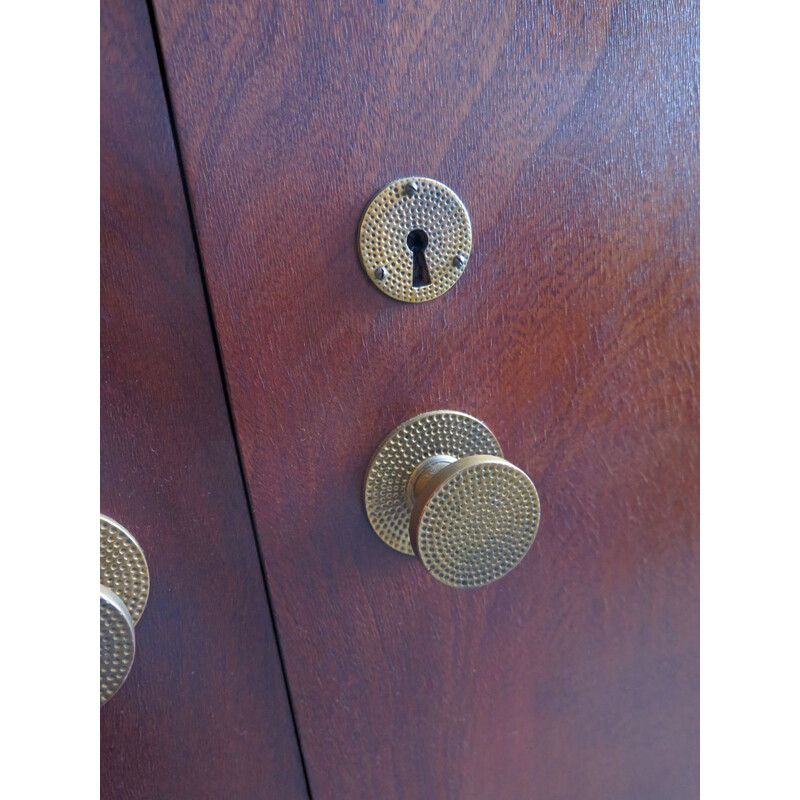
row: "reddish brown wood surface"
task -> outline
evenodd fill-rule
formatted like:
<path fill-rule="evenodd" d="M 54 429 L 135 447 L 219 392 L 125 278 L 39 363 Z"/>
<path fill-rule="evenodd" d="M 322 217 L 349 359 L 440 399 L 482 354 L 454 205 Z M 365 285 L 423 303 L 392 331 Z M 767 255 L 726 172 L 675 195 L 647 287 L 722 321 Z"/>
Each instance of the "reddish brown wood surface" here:
<path fill-rule="evenodd" d="M 698 21 L 694 2 L 475 2 L 263 4 L 156 0 L 158 25 L 234 412 L 314 798 L 407 798 L 684 800 L 698 794 Z M 444 407 L 470 411 L 490 424 L 510 458 L 531 474 L 542 496 L 543 520 L 534 550 L 511 575 L 483 590 L 457 591 L 435 583 L 414 559 L 394 553 L 371 532 L 362 509 L 361 481 L 374 447 L 392 427 L 418 412 Z M 395 177 L 424 174 L 453 186 L 473 217 L 474 251 L 465 275 L 446 296 L 421 306 L 396 303 L 375 290 L 360 269 L 355 246 L 358 219 L 373 192 Z"/>
<path fill-rule="evenodd" d="M 109 800 L 170 798 L 305 798 L 307 794 L 229 420 L 178 167 L 146 4 L 137 0 L 104 0 L 101 7 L 101 444 L 101 509 L 130 528 L 146 551 L 152 578 L 150 600 L 137 629 L 137 653 L 131 674 L 119 692 L 101 711 L 101 795 Z"/>

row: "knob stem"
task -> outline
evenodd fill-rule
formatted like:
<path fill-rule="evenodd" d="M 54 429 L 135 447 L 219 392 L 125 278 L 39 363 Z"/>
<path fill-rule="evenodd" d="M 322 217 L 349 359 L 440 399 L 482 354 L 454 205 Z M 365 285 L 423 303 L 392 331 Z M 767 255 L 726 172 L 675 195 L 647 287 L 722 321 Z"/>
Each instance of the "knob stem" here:
<path fill-rule="evenodd" d="M 406 491 L 406 495 L 409 508 L 413 508 L 416 501 L 419 498 L 430 481 L 437 473 L 447 466 L 457 461 L 456 457 L 441 454 L 431 457 L 420 463 L 412 472 L 409 478 Z"/>

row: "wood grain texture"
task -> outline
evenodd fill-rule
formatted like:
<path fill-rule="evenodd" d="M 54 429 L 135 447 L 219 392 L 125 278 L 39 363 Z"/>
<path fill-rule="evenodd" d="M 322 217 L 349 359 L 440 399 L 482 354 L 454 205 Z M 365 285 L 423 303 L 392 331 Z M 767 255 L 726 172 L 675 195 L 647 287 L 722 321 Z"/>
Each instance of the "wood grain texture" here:
<path fill-rule="evenodd" d="M 234 412 L 314 798 L 408 798 L 684 800 L 698 795 L 698 9 L 693 1 L 449 2 L 236 3 L 155 0 L 158 24 Z M 457 591 L 438 584 L 416 562 L 387 548 L 370 530 L 362 508 L 361 481 L 374 447 L 394 426 L 418 412 L 455 408 L 485 419 L 512 460 L 532 475 L 542 498 L 542 524 L 534 549 L 512 574 L 483 590 Z M 418 307 L 394 302 L 375 289 L 361 271 L 355 247 L 358 218 L 374 192 L 394 177 L 427 174 L 454 187 L 471 213 L 475 247 L 465 275 L 447 295 Z"/>
<path fill-rule="evenodd" d="M 102 510 L 129 527 L 145 549 L 152 577 L 150 600 L 137 629 L 137 654 L 128 681 L 101 711 L 101 795 L 116 800 L 135 798 L 307 798 L 307 793 L 224 396 L 146 5 L 138 0 L 104 0 L 101 7 L 101 380 Z"/>

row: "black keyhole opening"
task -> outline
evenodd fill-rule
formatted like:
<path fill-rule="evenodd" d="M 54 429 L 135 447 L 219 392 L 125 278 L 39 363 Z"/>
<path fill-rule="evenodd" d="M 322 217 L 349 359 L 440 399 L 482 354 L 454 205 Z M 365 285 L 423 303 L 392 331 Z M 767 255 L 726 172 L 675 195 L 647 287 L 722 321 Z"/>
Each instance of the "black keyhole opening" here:
<path fill-rule="evenodd" d="M 413 254 L 413 265 L 412 286 L 417 288 L 429 285 L 431 282 L 426 260 L 425 253 L 428 243 L 428 234 L 422 229 L 414 229 L 408 234 L 407 241 L 407 245 Z"/>

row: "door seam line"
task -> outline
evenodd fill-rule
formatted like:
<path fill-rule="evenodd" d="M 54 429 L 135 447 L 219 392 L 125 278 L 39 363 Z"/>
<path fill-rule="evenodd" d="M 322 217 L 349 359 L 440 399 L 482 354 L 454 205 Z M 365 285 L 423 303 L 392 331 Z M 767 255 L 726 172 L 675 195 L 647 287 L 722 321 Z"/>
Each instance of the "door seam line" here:
<path fill-rule="evenodd" d="M 252 500 L 244 466 L 225 367 L 209 290 L 191 198 L 170 91 L 165 61 L 161 45 L 153 0 L 146 0 L 152 35 L 175 153 L 184 196 L 191 233 L 220 379 L 241 482 L 243 487 L 251 531 L 254 541 L 277 652 L 304 780 L 309 800 L 313 800 L 308 769 L 302 744 L 296 712 L 289 683 L 287 670 L 269 587 L 265 558 L 257 532 Z"/>

